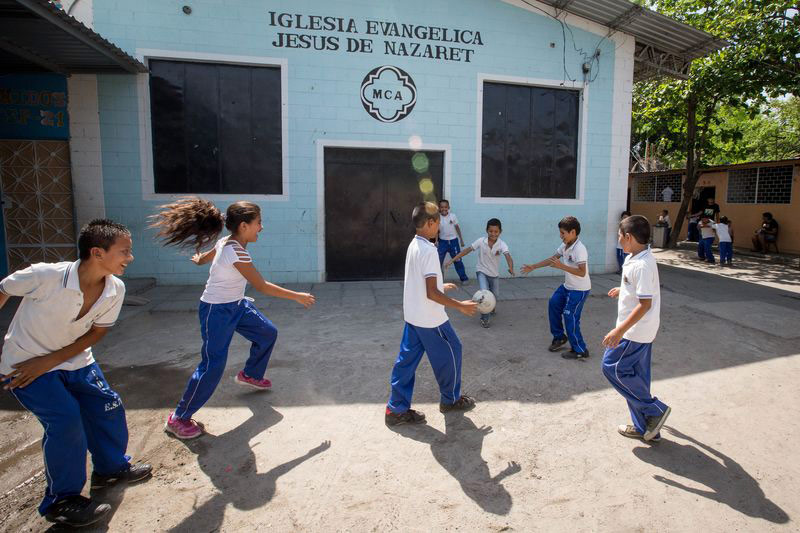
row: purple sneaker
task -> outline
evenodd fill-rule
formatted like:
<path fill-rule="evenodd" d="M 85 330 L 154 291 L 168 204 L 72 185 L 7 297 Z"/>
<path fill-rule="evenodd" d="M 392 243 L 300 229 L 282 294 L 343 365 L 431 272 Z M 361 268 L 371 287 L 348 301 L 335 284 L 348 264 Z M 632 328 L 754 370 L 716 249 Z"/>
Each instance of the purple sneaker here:
<path fill-rule="evenodd" d="M 202 425 L 192 419 L 183 419 L 175 417 L 174 412 L 170 414 L 164 427 L 164 431 L 171 434 L 180 439 L 185 440 L 192 439 L 201 436 L 204 432 Z"/>
<path fill-rule="evenodd" d="M 271 388 L 271 384 L 270 380 L 266 379 L 258 379 L 247 376 L 244 371 L 240 371 L 234 379 L 236 383 L 242 386 L 253 388 L 259 390 L 266 390 Z"/>

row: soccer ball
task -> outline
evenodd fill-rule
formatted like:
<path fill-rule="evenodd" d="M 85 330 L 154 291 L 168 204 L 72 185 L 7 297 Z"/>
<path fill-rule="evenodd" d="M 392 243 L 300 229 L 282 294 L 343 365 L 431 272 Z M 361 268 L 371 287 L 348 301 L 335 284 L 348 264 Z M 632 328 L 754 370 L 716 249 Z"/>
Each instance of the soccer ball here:
<path fill-rule="evenodd" d="M 476 291 L 471 300 L 477 302 L 477 309 L 482 314 L 488 314 L 493 311 L 496 305 L 496 300 L 494 294 L 488 290 L 483 289 Z"/>

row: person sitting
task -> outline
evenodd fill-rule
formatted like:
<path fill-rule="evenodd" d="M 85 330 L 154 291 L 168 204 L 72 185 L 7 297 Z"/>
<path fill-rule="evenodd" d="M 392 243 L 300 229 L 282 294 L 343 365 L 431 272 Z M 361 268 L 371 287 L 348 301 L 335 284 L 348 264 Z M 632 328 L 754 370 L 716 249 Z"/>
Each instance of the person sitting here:
<path fill-rule="evenodd" d="M 762 224 L 755 232 L 752 238 L 753 247 L 753 251 L 764 253 L 766 253 L 769 245 L 775 245 L 777 251 L 776 243 L 779 229 L 779 225 L 770 212 L 764 212 L 762 215 Z"/>

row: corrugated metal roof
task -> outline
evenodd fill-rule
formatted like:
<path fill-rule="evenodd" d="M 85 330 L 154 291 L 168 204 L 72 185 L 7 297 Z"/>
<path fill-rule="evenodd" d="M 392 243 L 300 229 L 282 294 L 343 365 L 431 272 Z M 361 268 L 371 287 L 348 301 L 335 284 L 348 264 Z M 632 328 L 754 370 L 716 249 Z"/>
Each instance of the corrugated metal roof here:
<path fill-rule="evenodd" d="M 53 71 L 66 74 L 75 73 L 130 73 L 147 72 L 147 68 L 140 62 L 51 3 L 47 0 L 0 0 L 0 71 L 7 72 L 40 71 Z"/>
<path fill-rule="evenodd" d="M 626 0 L 537 0 L 541 3 L 587 19 L 605 26 L 634 36 L 637 44 L 635 74 L 636 79 L 642 79 L 654 75 L 665 74 L 684 78 L 688 72 L 688 66 L 692 60 L 708 55 L 728 45 L 726 41 L 717 38 L 703 31 Z"/>

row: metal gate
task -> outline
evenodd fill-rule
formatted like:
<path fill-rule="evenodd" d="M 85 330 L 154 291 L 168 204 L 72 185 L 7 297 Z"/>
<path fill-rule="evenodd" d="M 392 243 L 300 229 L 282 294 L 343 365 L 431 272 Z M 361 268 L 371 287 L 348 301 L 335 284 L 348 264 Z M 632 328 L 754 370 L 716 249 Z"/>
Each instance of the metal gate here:
<path fill-rule="evenodd" d="M 2 189 L 3 211 L 9 272 L 40 262 L 74 261 L 77 257 L 69 150 L 69 142 L 63 141 L 0 140 L 0 185 Z"/>
<path fill-rule="evenodd" d="M 325 243 L 327 280 L 334 281 L 381 279 L 398 279 L 403 277 L 406 248 L 415 232 L 410 218 L 413 208 L 421 200 L 436 201 L 442 197 L 444 154 L 440 152 L 421 152 L 406 150 L 347 148 L 325 148 Z"/>

